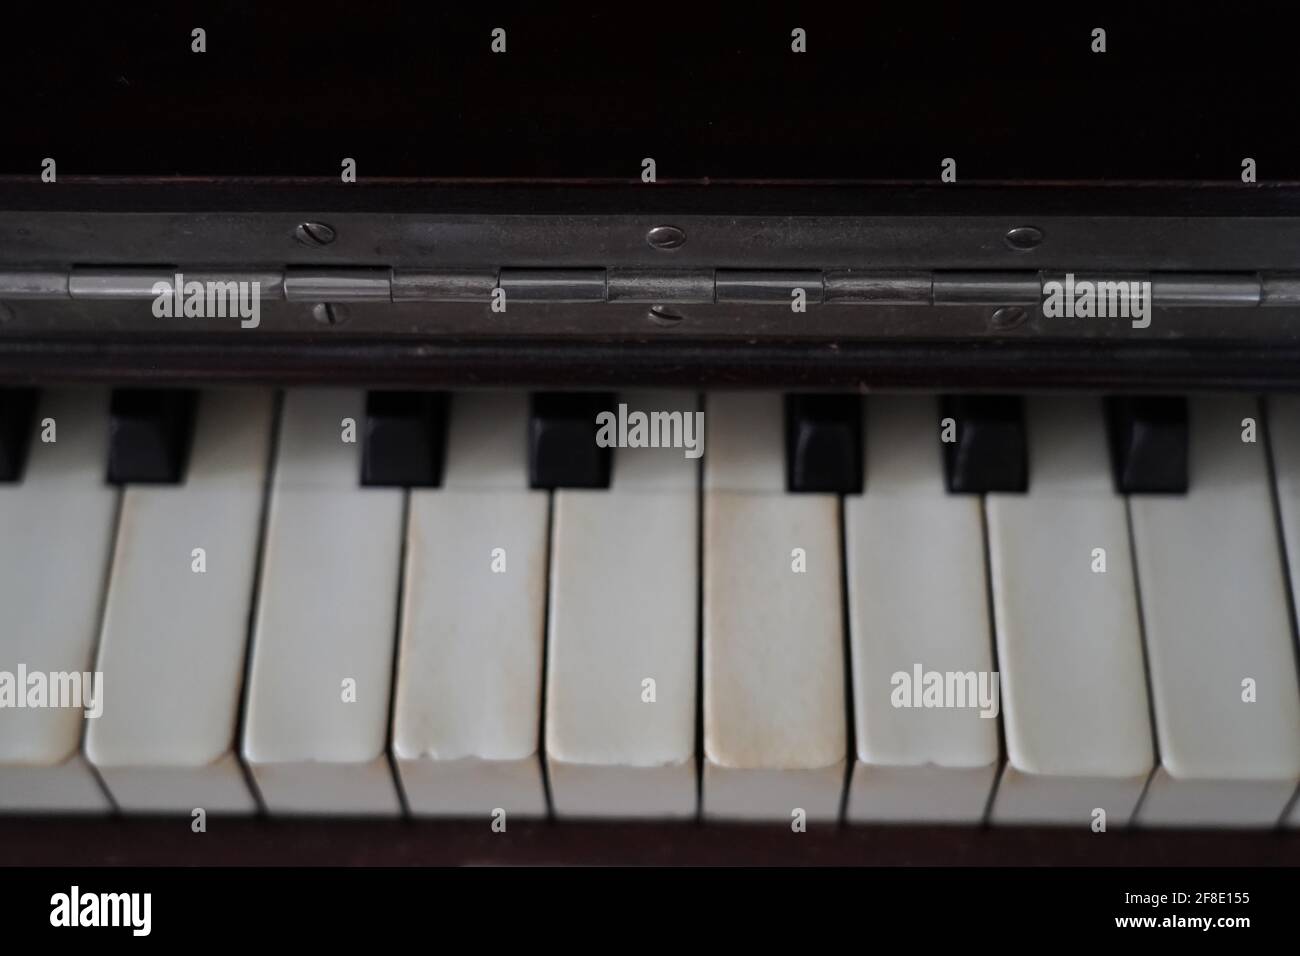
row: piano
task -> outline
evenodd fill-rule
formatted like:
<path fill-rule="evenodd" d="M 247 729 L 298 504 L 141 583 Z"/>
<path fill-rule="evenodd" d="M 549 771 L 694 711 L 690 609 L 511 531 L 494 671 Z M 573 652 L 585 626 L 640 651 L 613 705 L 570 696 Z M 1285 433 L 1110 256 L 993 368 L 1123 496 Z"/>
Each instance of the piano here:
<path fill-rule="evenodd" d="M 9 862 L 1030 862 L 1300 862 L 1300 701 L 1296 606 L 1300 585 L 1300 153 L 1271 86 L 1276 38 L 1242 25 L 1108 19 L 1039 24 L 960 15 L 944 30 L 907 11 L 715 13 L 627 25 L 611 14 L 413 11 L 403 28 L 328 9 L 315 18 L 284 10 L 90 14 L 71 32 L 19 18 L 26 49 L 0 69 L 13 140 L 0 159 L 0 838 Z M 221 845 L 185 843 L 192 832 L 221 827 Z M 1234 94 L 1234 68 L 1257 84 L 1258 98 Z"/>

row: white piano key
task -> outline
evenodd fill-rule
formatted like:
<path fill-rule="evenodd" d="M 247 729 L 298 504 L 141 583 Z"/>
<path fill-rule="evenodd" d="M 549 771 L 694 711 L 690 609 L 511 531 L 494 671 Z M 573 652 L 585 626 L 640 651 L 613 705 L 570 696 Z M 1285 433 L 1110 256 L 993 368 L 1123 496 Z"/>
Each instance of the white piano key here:
<path fill-rule="evenodd" d="M 1141 825 L 1222 826 L 1270 826 L 1277 823 L 1300 778 L 1300 692 L 1262 433 L 1255 442 L 1242 441 L 1245 419 L 1259 420 L 1259 404 L 1250 396 L 1216 395 L 1191 399 L 1189 411 L 1189 493 L 1185 496 L 1131 496 L 1130 505 L 1160 762 L 1136 817 Z M 1245 681 L 1254 681 L 1256 700 L 1247 703 Z"/>
<path fill-rule="evenodd" d="M 782 437 L 783 410 L 779 395 L 708 395 L 705 409 L 709 440 L 705 456 L 703 653 L 704 749 L 703 813 L 710 818 L 790 821 L 795 810 L 802 809 L 810 820 L 836 820 L 843 788 L 847 743 L 844 680 L 839 500 L 833 495 L 785 495 Z M 796 549 L 802 550 L 806 571 L 796 572 Z"/>
<path fill-rule="evenodd" d="M 1030 484 L 1027 494 L 994 494 L 986 497 L 990 558 L 1007 760 L 990 815 L 994 823 L 1092 826 L 1096 809 L 1104 810 L 1107 827 L 1127 825 L 1150 776 L 1154 758 L 1140 620 L 1134 581 L 1125 500 L 1112 487 L 1103 406 L 1098 398 L 1034 398 L 1026 407 L 1030 460 Z"/>
<path fill-rule="evenodd" d="M 708 394 L 705 410 L 707 437 L 704 474 L 705 491 L 785 493 L 784 424 L 784 398 L 778 393 L 719 392 Z"/>
<path fill-rule="evenodd" d="M 443 485 L 446 489 L 476 491 L 487 490 L 529 491 L 527 448 L 529 417 L 529 395 L 524 392 L 509 391 L 461 392 L 453 396 L 447 423 L 448 432 Z M 544 492 L 535 497 L 545 498 Z"/>
<path fill-rule="evenodd" d="M 98 666 L 115 692 L 112 706 L 88 728 L 86 750 L 120 809 L 127 812 L 186 813 L 200 807 L 211 813 L 250 813 L 257 809 L 237 756 L 236 734 L 270 447 L 273 397 L 267 390 L 207 391 L 200 396 L 187 476 L 181 485 L 138 485 L 125 488 L 99 647 Z M 203 571 L 196 573 L 194 549 L 202 548 Z"/>
<path fill-rule="evenodd" d="M 696 725 L 698 466 L 680 447 L 615 449 L 609 491 L 561 490 L 555 494 L 549 630 L 546 747 L 553 806 L 558 817 L 689 817 L 696 813 L 695 729 Z M 693 423 L 697 399 L 676 392 L 621 395 L 630 412 L 667 411 Z"/>
<path fill-rule="evenodd" d="M 405 583 L 394 714 L 393 753 L 410 810 L 417 814 L 486 818 L 500 807 L 511 817 L 543 816 L 547 810 L 539 752 L 548 505 L 547 492 L 528 490 L 526 443 L 528 400 L 525 393 L 463 393 L 452 397 L 444 488 L 412 491 L 408 520 Z"/>
<path fill-rule="evenodd" d="M 845 498 L 845 537 L 848 566 L 850 639 L 856 755 L 847 808 L 848 819 L 855 822 L 979 823 L 983 818 L 999 762 L 998 716 L 982 717 L 980 707 L 917 707 L 908 692 L 917 672 L 974 674 L 992 694 L 996 685 L 989 625 L 983 523 L 979 496 L 946 493 L 939 435 L 939 408 L 935 398 L 879 397 L 867 401 L 865 421 L 866 492 Z"/>
<path fill-rule="evenodd" d="M 270 813 L 396 814 L 401 809 L 386 750 L 399 577 L 404 493 L 401 489 L 361 487 L 359 477 L 360 431 L 364 424 L 364 394 L 349 390 L 289 390 L 284 397 L 251 654 L 242 752 Z M 343 420 L 355 422 L 357 443 L 344 443 Z"/>
<path fill-rule="evenodd" d="M 1273 458 L 1275 485 L 1290 580 L 1293 607 L 1300 607 L 1300 395 L 1278 394 L 1268 398 L 1268 429 Z M 1300 799 L 1294 799 L 1286 820 L 1287 826 L 1300 827 Z"/>
<path fill-rule="evenodd" d="M 88 718 L 79 700 L 67 707 L 17 707 L 32 686 L 19 686 L 18 674 L 91 674 L 118 501 L 117 489 L 105 483 L 108 442 L 108 396 L 105 391 L 46 391 L 40 399 L 25 475 L 20 482 L 0 484 L 0 673 L 0 702 L 0 811 L 51 812 L 107 812 L 112 806 L 80 749 L 84 727 L 114 708 L 115 687 L 101 683 L 99 700 L 92 700 L 91 712 L 102 708 L 101 716 Z M 53 420 L 53 442 L 43 442 L 44 421 Z"/>

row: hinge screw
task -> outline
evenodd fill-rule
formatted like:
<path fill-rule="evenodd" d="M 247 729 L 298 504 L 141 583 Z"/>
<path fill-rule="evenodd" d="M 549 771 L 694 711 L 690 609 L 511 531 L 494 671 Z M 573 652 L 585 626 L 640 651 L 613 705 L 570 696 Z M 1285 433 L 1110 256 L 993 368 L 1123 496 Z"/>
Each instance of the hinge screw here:
<path fill-rule="evenodd" d="M 309 221 L 300 224 L 296 227 L 295 236 L 300 243 L 310 246 L 323 246 L 331 244 L 336 238 L 335 230 L 331 226 L 319 222 Z"/>
<path fill-rule="evenodd" d="M 333 303 L 318 303 L 313 306 L 311 311 L 314 318 L 320 324 L 332 326 L 339 325 L 346 321 L 347 317 L 346 311 L 340 306 Z"/>
<path fill-rule="evenodd" d="M 663 326 L 672 326 L 678 324 L 684 319 L 684 315 L 676 309 L 661 305 L 654 305 L 649 309 L 648 318 L 656 324 Z"/>
<path fill-rule="evenodd" d="M 1022 252 L 1028 252 L 1035 248 L 1043 241 L 1044 235 L 1040 229 L 1032 226 L 1023 226 L 1014 228 L 1007 232 L 1004 238 L 1008 246 L 1015 251 Z"/>
<path fill-rule="evenodd" d="M 1003 306 L 994 311 L 990 319 L 990 328 L 996 331 L 1007 331 L 1018 327 L 1024 323 L 1027 317 L 1027 311 L 1019 306 Z"/>
<path fill-rule="evenodd" d="M 661 225 L 652 228 L 647 232 L 646 241 L 651 247 L 663 251 L 668 251 L 678 248 L 686 242 L 686 236 L 683 230 L 678 227 L 669 225 Z"/>

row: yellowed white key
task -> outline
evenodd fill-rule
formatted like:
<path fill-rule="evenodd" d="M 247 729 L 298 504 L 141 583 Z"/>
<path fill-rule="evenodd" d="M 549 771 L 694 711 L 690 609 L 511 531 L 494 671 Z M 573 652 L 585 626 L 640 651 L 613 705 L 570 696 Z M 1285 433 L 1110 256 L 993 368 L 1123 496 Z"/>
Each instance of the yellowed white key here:
<path fill-rule="evenodd" d="M 1143 826 L 1272 826 L 1278 822 L 1300 779 L 1300 690 L 1297 685 L 1296 659 L 1257 400 L 1240 394 L 1193 397 L 1189 403 L 1189 491 L 1186 496 L 1154 495 L 1129 497 L 1160 762 L 1136 817 Z"/>
<path fill-rule="evenodd" d="M 1133 575 L 1125 500 L 1112 486 L 1102 401 L 1095 397 L 1041 397 L 1028 399 L 1026 410 L 1031 482 L 1027 494 L 991 494 L 986 499 L 990 556 L 1007 759 L 991 813 L 995 824 L 1126 825 L 1152 772 L 1154 758 L 1140 620 Z"/>
<path fill-rule="evenodd" d="M 1290 577 L 1289 584 L 1293 596 L 1292 607 L 1300 606 L 1296 598 L 1300 596 L 1300 398 L 1290 394 L 1279 394 L 1268 397 L 1268 428 L 1273 457 L 1274 477 L 1285 549 Z M 1293 799 L 1286 822 L 1290 827 L 1300 827 L 1300 799 Z"/>
<path fill-rule="evenodd" d="M 938 401 L 932 397 L 880 396 L 867 400 L 865 422 L 865 493 L 845 497 L 845 534 L 856 755 L 847 808 L 850 821 L 868 823 L 924 822 L 976 824 L 983 819 L 999 763 L 998 721 L 999 701 L 989 625 L 981 504 L 979 496 L 949 494 L 944 487 Z M 962 692 L 960 701 L 932 697 L 926 684 L 936 678 Z"/>
<path fill-rule="evenodd" d="M 112 807 L 80 750 L 84 728 L 113 707 L 115 689 L 94 678 L 94 649 L 108 568 L 119 492 L 105 483 L 109 434 L 108 393 L 100 390 L 58 390 L 42 393 L 24 476 L 17 482 L 0 484 L 0 703 L 0 811 L 39 812 L 106 812 Z"/>
<path fill-rule="evenodd" d="M 182 484 L 129 486 L 125 489 L 98 654 L 98 667 L 114 690 L 114 706 L 88 728 L 85 750 L 121 809 L 127 812 L 189 813 L 196 807 L 211 813 L 251 813 L 257 808 L 237 756 L 236 732 L 271 444 L 273 394 L 265 390 L 204 391 L 199 397 L 192 451 Z"/>
<path fill-rule="evenodd" d="M 847 743 L 844 679 L 839 500 L 833 495 L 784 493 L 783 400 L 776 394 L 715 394 L 707 396 L 705 408 L 708 440 L 705 455 L 703 655 L 704 758 L 703 813 L 709 818 L 777 821 L 837 819 L 843 789 Z"/>
<path fill-rule="evenodd" d="M 698 438 L 695 396 L 668 392 L 647 392 L 618 396 L 630 415 L 641 413 L 663 447 L 616 448 L 609 490 L 560 490 L 555 493 L 549 630 L 546 747 L 553 805 L 558 817 L 690 817 L 696 813 L 695 727 L 696 723 L 698 457 L 688 457 L 687 438 Z"/>
<path fill-rule="evenodd" d="M 549 494 L 528 489 L 526 446 L 528 396 L 524 393 L 461 393 L 452 397 L 443 488 L 412 490 L 408 520 L 404 595 L 393 721 L 393 754 L 410 810 L 415 814 L 489 818 L 542 816 L 547 810 L 539 753 Z"/>
<path fill-rule="evenodd" d="M 401 489 L 366 487 L 360 485 L 360 429 L 364 423 L 364 393 L 352 390 L 304 389 L 285 392 L 251 652 L 242 752 L 269 812 L 279 814 L 397 815 L 400 804 L 388 757 L 387 738 L 400 563 L 404 493 Z"/>

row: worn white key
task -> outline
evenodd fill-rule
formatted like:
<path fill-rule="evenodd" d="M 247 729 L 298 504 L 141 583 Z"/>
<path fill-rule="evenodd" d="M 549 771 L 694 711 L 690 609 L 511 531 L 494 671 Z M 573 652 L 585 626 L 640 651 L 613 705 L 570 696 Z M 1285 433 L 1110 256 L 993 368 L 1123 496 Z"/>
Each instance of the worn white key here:
<path fill-rule="evenodd" d="M 1293 607 L 1300 607 L 1300 395 L 1278 394 L 1268 397 L 1268 421 L 1269 441 L 1272 449 L 1275 485 L 1289 573 Z M 1289 826 L 1300 827 L 1300 799 L 1294 799 L 1286 820 Z"/>
<path fill-rule="evenodd" d="M 1189 493 L 1185 496 L 1130 496 L 1130 505 L 1160 762 L 1136 817 L 1142 825 L 1223 826 L 1269 826 L 1277 823 L 1300 778 L 1300 689 L 1262 435 L 1256 423 L 1253 441 L 1242 441 L 1259 417 L 1258 403 L 1248 396 L 1216 395 L 1192 398 L 1189 411 Z"/>
<path fill-rule="evenodd" d="M 839 501 L 834 495 L 784 493 L 783 406 L 779 394 L 710 394 L 705 406 L 708 440 L 705 457 L 703 656 L 704 758 L 703 813 L 710 818 L 790 820 L 800 809 L 812 820 L 835 820 L 842 794 L 847 744 L 844 680 Z"/>
<path fill-rule="evenodd" d="M 546 744 L 552 799 L 558 817 L 686 817 L 696 813 L 695 728 L 696 723 L 698 458 L 687 457 L 684 447 L 617 448 L 610 490 L 560 490 L 555 495 L 550 599 Z M 666 425 L 665 441 L 698 437 L 694 395 L 650 392 L 619 396 L 630 412 L 661 412 L 676 418 L 647 419 L 656 430 Z"/>
<path fill-rule="evenodd" d="M 949 495 L 944 486 L 938 403 L 933 397 L 879 397 L 866 402 L 865 493 L 845 498 L 845 524 L 856 756 L 846 812 L 853 822 L 979 823 L 983 818 L 998 767 L 997 684 L 989 625 L 983 525 L 979 495 Z M 926 674 L 961 675 L 964 706 L 925 706 Z M 984 689 L 986 706 L 980 707 L 980 687 Z"/>
<path fill-rule="evenodd" d="M 364 395 L 357 390 L 289 390 L 284 397 L 253 638 L 242 751 L 270 813 L 396 814 L 401 809 L 386 750 L 398 591 L 404 493 L 400 489 L 363 487 L 359 480 L 360 429 L 364 423 Z M 356 444 L 342 441 L 349 424 L 355 425 Z"/>
<path fill-rule="evenodd" d="M 119 492 L 105 483 L 108 446 L 108 393 L 71 390 L 42 393 L 25 473 L 20 482 L 0 484 L 0 811 L 107 811 L 112 806 L 80 751 L 83 729 L 114 706 L 115 688 L 100 682 L 97 700 L 93 673 L 94 648 L 110 555 Z"/>
<path fill-rule="evenodd" d="M 87 729 L 86 751 L 120 808 L 126 812 L 187 813 L 199 807 L 210 813 L 249 813 L 257 809 L 237 756 L 236 733 L 270 448 L 273 396 L 268 390 L 206 391 L 199 398 L 191 456 L 183 484 L 128 486 L 124 492 L 97 662 L 114 692 L 113 705 Z"/>
<path fill-rule="evenodd" d="M 410 810 L 415 814 L 485 817 L 503 809 L 508 816 L 543 816 L 547 810 L 539 755 L 549 494 L 528 489 L 526 439 L 528 400 L 526 393 L 463 393 L 452 397 L 444 487 L 412 491 L 408 521 L 404 595 L 393 726 L 393 753 Z"/>
<path fill-rule="evenodd" d="M 782 395 L 774 393 L 732 393 L 720 392 L 707 395 L 704 409 L 707 438 L 704 474 L 704 491 L 786 494 L 784 449 L 784 408 Z"/>
<path fill-rule="evenodd" d="M 986 497 L 990 559 L 1007 760 L 991 812 L 994 823 L 1092 826 L 1102 810 L 1107 827 L 1127 825 L 1152 771 L 1154 759 L 1140 621 L 1134 582 L 1125 501 L 1113 488 L 1102 403 L 1100 398 L 1031 398 L 1026 405 L 1031 481 L 1027 494 L 993 494 Z"/>

